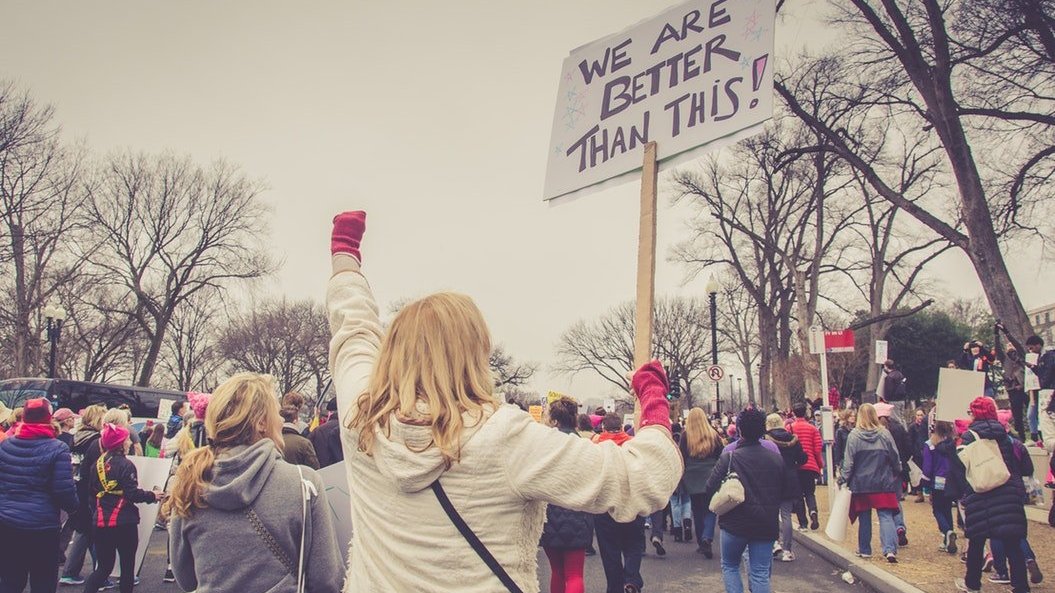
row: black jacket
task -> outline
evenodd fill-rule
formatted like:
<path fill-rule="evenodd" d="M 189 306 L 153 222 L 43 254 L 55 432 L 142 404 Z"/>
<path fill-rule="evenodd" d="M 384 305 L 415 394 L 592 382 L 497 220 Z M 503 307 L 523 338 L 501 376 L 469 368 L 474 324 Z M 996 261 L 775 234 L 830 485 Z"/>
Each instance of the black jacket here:
<path fill-rule="evenodd" d="M 99 459 L 91 467 L 90 487 L 92 506 L 92 524 L 95 529 L 129 525 L 138 525 L 140 520 L 138 508 L 135 503 L 153 503 L 158 501 L 153 492 L 142 490 L 138 487 L 138 479 L 136 467 L 122 452 L 114 451 L 105 454 L 101 459 L 106 481 L 116 483 L 112 490 L 119 490 L 120 494 L 113 493 L 99 494 L 104 491 L 98 469 Z"/>
<path fill-rule="evenodd" d="M 340 424 L 335 413 L 327 422 L 310 433 L 308 438 L 315 450 L 320 469 L 343 461 L 344 457 L 340 437 Z"/>
<path fill-rule="evenodd" d="M 798 475 L 798 470 L 808 459 L 797 437 L 783 428 L 767 431 L 766 438 L 775 443 L 780 451 L 784 466 L 784 470 L 790 483 L 799 484 Z M 784 494 L 784 500 L 796 500 L 802 496 L 801 486 Z"/>
<path fill-rule="evenodd" d="M 918 466 L 922 467 L 922 462 L 923 448 L 925 447 L 929 437 L 926 421 L 918 424 L 913 422 L 908 431 L 909 441 L 912 448 L 910 457 Z"/>
<path fill-rule="evenodd" d="M 883 378 L 883 399 L 889 402 L 905 400 L 906 389 L 905 385 L 906 379 L 900 370 L 895 369 L 885 374 Z"/>
<path fill-rule="evenodd" d="M 798 488 L 798 480 L 789 481 L 789 476 L 785 471 L 782 457 L 762 447 L 759 441 L 740 441 L 736 449 L 721 455 L 707 484 L 705 494 L 709 497 L 717 492 L 728 471 L 730 464 L 744 486 L 745 501 L 719 519 L 721 528 L 733 534 L 753 540 L 776 540 L 778 536 L 778 516 L 780 503 L 788 498 L 788 494 Z"/>
<path fill-rule="evenodd" d="M 847 439 L 851 431 L 850 427 L 844 424 L 840 424 L 835 434 L 832 452 L 833 456 L 833 467 L 836 469 L 841 468 L 845 452 Z"/>
<path fill-rule="evenodd" d="M 902 424 L 895 419 L 891 419 L 886 426 L 894 440 L 902 468 L 903 479 L 907 479 L 908 473 L 907 461 L 913 457 L 913 446 L 909 435 Z"/>
<path fill-rule="evenodd" d="M 551 504 L 546 508 L 546 520 L 540 540 L 540 545 L 546 548 L 563 549 L 585 549 L 591 545 L 593 538 L 593 516 L 588 513 L 568 509 Z M 573 431 L 561 431 L 570 434 L 578 434 Z"/>
<path fill-rule="evenodd" d="M 983 493 L 974 493 L 963 479 L 966 494 L 964 501 L 966 536 L 970 539 L 981 537 L 1003 539 L 1020 539 L 1026 536 L 1027 526 L 1024 508 L 1026 497 L 1022 476 L 1022 466 L 1014 454 L 1012 441 L 1001 424 L 995 420 L 977 420 L 970 425 L 969 431 L 964 433 L 962 440 L 964 446 L 974 441 L 975 437 L 970 431 L 974 431 L 979 437 L 997 441 L 1004 461 L 1011 475 L 1006 483 L 993 490 Z M 956 458 L 951 469 L 954 474 L 965 476 L 964 465 Z"/>
<path fill-rule="evenodd" d="M 83 428 L 74 435 L 74 442 L 71 452 L 80 457 L 77 473 L 77 482 L 76 486 L 79 503 L 77 512 L 70 517 L 70 525 L 79 532 L 86 533 L 90 531 L 92 523 L 91 515 L 94 498 L 94 493 L 90 491 L 90 472 L 95 471 L 95 463 L 101 454 L 99 431 Z"/>

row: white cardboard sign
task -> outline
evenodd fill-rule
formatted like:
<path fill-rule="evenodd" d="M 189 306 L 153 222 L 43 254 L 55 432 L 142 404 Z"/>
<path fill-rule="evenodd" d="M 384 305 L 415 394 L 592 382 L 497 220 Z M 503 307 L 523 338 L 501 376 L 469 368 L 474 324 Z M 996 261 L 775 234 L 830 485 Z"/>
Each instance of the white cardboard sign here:
<path fill-rule="evenodd" d="M 984 395 L 985 381 L 985 373 L 958 369 L 940 368 L 939 373 L 936 414 L 936 420 L 953 422 L 957 419 L 967 418 L 967 411 L 971 402 L 976 398 Z"/>
<path fill-rule="evenodd" d="M 629 28 L 573 50 L 563 63 L 552 127 L 543 199 L 550 200 L 641 169 L 644 144 L 657 141 L 657 159 L 667 165 L 683 162 L 757 132 L 761 124 L 773 116 L 773 59 L 775 8 L 773 0 L 690 0 Z"/>
<path fill-rule="evenodd" d="M 1032 370 L 1027 367 L 1024 370 L 1024 389 L 1027 391 L 1039 390 L 1041 386 L 1039 378 Z M 1035 353 L 1025 353 L 1025 361 L 1027 364 L 1036 365 L 1039 360 L 1039 354 Z"/>
<path fill-rule="evenodd" d="M 875 361 L 874 359 L 875 364 L 884 364 L 888 358 L 888 342 L 885 340 L 876 340 Z"/>

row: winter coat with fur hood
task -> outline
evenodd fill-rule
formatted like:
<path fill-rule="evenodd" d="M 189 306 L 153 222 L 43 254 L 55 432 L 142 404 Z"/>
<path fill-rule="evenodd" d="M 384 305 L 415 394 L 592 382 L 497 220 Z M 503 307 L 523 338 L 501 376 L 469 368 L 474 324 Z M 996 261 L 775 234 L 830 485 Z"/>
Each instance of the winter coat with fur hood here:
<path fill-rule="evenodd" d="M 683 472 L 681 458 L 669 432 L 661 427 L 645 427 L 623 446 L 608 442 L 598 444 L 538 423 L 516 406 L 502 405 L 487 410 L 482 421 L 468 417 L 461 439 L 460 461 L 447 468 L 441 453 L 432 445 L 431 427 L 405 423 L 393 416 L 387 435 L 378 433 L 371 456 L 358 450 L 358 432 L 341 425 L 354 529 L 345 592 L 377 592 L 381 591 L 487 593 L 505 591 L 499 580 L 463 539 L 436 499 L 429 485 L 440 480 L 454 508 L 524 592 L 537 593 L 537 551 L 547 502 L 578 511 L 611 514 L 615 520 L 624 522 L 665 507 Z M 378 355 L 383 335 L 377 305 L 355 258 L 339 254 L 334 257 L 334 274 L 329 283 L 327 302 L 332 333 L 330 363 L 341 419 L 354 419 L 354 401 L 366 388 Z"/>
<path fill-rule="evenodd" d="M 765 438 L 776 444 L 780 452 L 784 465 L 784 471 L 791 483 L 798 484 L 798 470 L 807 461 L 807 457 L 797 437 L 784 429 L 774 429 L 767 432 Z M 785 493 L 785 500 L 796 500 L 802 497 L 801 487 L 789 489 L 792 491 Z"/>

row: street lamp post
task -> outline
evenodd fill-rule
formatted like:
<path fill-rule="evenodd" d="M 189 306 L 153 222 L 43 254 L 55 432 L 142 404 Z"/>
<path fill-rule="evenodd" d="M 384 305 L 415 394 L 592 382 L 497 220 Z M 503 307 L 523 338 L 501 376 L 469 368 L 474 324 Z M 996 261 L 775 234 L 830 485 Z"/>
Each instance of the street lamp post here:
<path fill-rule="evenodd" d="M 50 303 L 42 310 L 46 320 L 46 329 L 47 337 L 50 343 L 50 348 L 49 369 L 48 378 L 56 378 L 57 346 L 60 339 L 62 326 L 67 314 L 66 310 L 60 305 L 54 303 Z"/>
<path fill-rule="evenodd" d="M 742 400 L 742 383 L 743 379 L 742 377 L 738 377 L 737 379 L 738 383 L 737 388 L 737 394 L 738 400 Z"/>
<path fill-rule="evenodd" d="M 716 324 L 717 322 L 717 294 L 719 287 L 716 278 L 712 275 L 706 287 L 709 297 L 712 344 L 712 365 L 718 365 L 717 332 Z M 719 417 L 721 415 L 720 382 L 715 381 L 715 390 L 716 412 Z"/>

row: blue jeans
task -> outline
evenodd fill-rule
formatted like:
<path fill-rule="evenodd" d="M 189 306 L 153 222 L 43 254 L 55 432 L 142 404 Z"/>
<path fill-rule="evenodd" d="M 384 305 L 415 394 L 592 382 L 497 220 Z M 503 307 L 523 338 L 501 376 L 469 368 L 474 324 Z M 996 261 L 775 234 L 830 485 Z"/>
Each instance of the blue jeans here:
<path fill-rule="evenodd" d="M 679 527 L 683 525 L 683 520 L 692 518 L 689 495 L 676 491 L 672 495 L 670 502 L 672 518 L 672 523 L 674 527 Z"/>
<path fill-rule="evenodd" d="M 628 523 L 618 523 L 607 514 L 597 514 L 595 518 L 595 528 L 599 552 L 607 581 L 606 593 L 623 593 L 625 584 L 635 585 L 639 589 L 643 588 L 643 580 L 640 573 L 640 567 L 645 548 L 644 527 L 644 518 L 638 517 Z"/>
<path fill-rule="evenodd" d="M 897 528 L 895 524 L 895 510 L 876 510 L 880 526 L 880 541 L 883 555 L 897 552 Z M 858 552 L 865 555 L 871 555 L 872 551 L 871 543 L 872 535 L 872 511 L 868 510 L 858 514 L 857 519 L 859 523 Z"/>
<path fill-rule="evenodd" d="M 717 516 L 709 510 L 711 497 L 705 497 L 702 493 L 690 495 L 690 498 L 697 543 L 701 545 L 704 540 L 713 541 L 717 520 Z"/>
<path fill-rule="evenodd" d="M 989 542 L 994 564 L 993 570 L 998 574 L 1003 575 L 1008 575 L 1007 556 L 1003 540 L 995 539 L 991 539 Z M 1027 539 L 1023 538 L 1019 542 L 1025 561 L 1036 560 L 1036 555 L 1029 544 Z"/>
<path fill-rule="evenodd" d="M 1030 429 L 1031 435 L 1039 433 L 1039 406 L 1038 402 L 1039 396 L 1039 391 L 1032 391 L 1027 392 L 1029 396 L 1029 405 L 1027 413 L 1027 417 Z"/>
<path fill-rule="evenodd" d="M 946 496 L 943 490 L 937 490 L 932 492 L 932 511 L 937 523 L 939 531 L 944 534 L 954 529 L 953 523 L 952 510 L 954 501 Z"/>
<path fill-rule="evenodd" d="M 726 593 L 743 593 L 744 589 L 740 573 L 740 565 L 745 548 L 747 550 L 749 562 L 748 571 L 749 586 L 751 593 L 771 593 L 770 586 L 774 540 L 751 540 L 731 533 L 723 529 L 721 533 L 721 561 L 723 578 Z"/>
<path fill-rule="evenodd" d="M 899 501 L 899 506 L 898 510 L 894 516 L 895 528 L 901 530 L 907 530 L 904 518 L 903 510 L 901 501 Z"/>
<path fill-rule="evenodd" d="M 84 564 L 86 554 L 91 553 L 94 568 L 95 562 L 95 551 L 90 536 L 81 532 L 75 532 L 72 538 L 66 553 L 66 559 L 62 576 L 64 577 L 79 578 Z"/>

